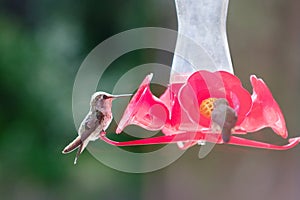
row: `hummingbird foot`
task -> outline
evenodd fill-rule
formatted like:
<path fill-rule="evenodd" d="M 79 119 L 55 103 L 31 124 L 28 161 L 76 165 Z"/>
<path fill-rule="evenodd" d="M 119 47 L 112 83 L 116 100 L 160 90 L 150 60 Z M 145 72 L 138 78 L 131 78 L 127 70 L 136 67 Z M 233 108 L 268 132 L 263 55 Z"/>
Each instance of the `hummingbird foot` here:
<path fill-rule="evenodd" d="M 102 130 L 99 135 L 100 140 L 104 135 L 105 137 L 106 133 L 104 130 Z"/>

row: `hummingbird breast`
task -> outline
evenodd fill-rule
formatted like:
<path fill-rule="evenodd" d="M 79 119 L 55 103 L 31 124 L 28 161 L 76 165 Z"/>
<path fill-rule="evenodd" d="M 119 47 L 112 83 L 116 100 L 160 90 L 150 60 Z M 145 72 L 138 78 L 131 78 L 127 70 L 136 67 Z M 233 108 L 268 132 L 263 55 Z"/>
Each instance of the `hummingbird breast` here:
<path fill-rule="evenodd" d="M 104 112 L 98 111 L 96 115 L 98 120 L 99 120 L 100 127 L 101 127 L 104 132 L 107 129 L 111 122 L 113 117 L 112 118 L 112 113 L 110 112 Z"/>
<path fill-rule="evenodd" d="M 113 118 L 111 112 L 104 112 L 97 110 L 96 113 L 96 117 L 98 121 L 98 125 L 99 124 L 95 131 L 91 134 L 90 139 L 93 140 L 97 140 L 99 138 L 99 134 L 103 131 L 105 131 L 109 126 Z"/>

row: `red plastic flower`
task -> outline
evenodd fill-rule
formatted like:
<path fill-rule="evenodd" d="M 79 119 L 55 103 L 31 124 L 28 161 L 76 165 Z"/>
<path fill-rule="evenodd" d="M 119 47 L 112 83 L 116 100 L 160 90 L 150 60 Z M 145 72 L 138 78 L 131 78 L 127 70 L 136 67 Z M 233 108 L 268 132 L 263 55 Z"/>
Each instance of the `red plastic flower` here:
<path fill-rule="evenodd" d="M 251 140 L 236 136 L 234 134 L 244 134 L 248 132 L 254 132 L 266 127 L 270 127 L 280 136 L 284 138 L 288 136 L 284 118 L 280 109 L 267 86 L 261 79 L 251 76 L 251 82 L 253 89 L 252 97 L 243 87 L 239 79 L 234 75 L 224 71 L 210 72 L 201 70 L 192 74 L 185 83 L 171 84 L 160 98 L 153 96 L 150 90 L 149 85 L 152 78 L 152 74 L 146 77 L 127 107 L 116 131 L 119 134 L 127 125 L 134 124 L 149 130 L 161 130 L 166 135 L 157 137 L 124 142 L 118 142 L 110 140 L 102 132 L 101 139 L 113 145 L 120 146 L 175 143 L 179 144 L 179 147 L 184 149 L 194 145 L 199 141 L 205 141 L 219 143 L 224 143 L 219 133 L 215 134 L 212 128 L 211 112 L 213 111 L 213 102 L 217 99 L 222 98 L 226 99 L 230 106 L 237 114 L 237 121 L 232 131 L 233 135 L 228 143 L 236 145 L 281 150 L 291 148 L 299 143 L 300 138 L 292 138 L 287 145 L 279 146 Z"/>
<path fill-rule="evenodd" d="M 262 79 L 258 79 L 253 74 L 250 78 L 253 89 L 252 102 L 252 107 L 248 114 L 246 118 L 241 125 L 241 128 L 249 132 L 253 132 L 261 129 L 265 127 L 272 127 L 273 131 L 282 137 L 286 139 L 288 135 L 284 118 L 282 113 L 277 103 L 274 99 L 269 89 L 263 81 Z"/>
<path fill-rule="evenodd" d="M 205 127 L 209 127 L 211 123 L 210 113 L 204 112 L 199 111 L 202 103 L 206 100 L 216 99 L 221 98 L 225 98 L 228 102 L 231 107 L 237 112 L 238 116 L 238 120 L 236 125 L 240 125 L 245 118 L 251 107 L 251 97 L 249 93 L 243 88 L 239 79 L 235 76 L 227 72 L 223 71 L 218 71 L 213 73 L 206 71 L 198 71 L 189 77 L 186 84 L 184 84 L 179 93 L 179 101 L 181 105 L 193 121 Z"/>

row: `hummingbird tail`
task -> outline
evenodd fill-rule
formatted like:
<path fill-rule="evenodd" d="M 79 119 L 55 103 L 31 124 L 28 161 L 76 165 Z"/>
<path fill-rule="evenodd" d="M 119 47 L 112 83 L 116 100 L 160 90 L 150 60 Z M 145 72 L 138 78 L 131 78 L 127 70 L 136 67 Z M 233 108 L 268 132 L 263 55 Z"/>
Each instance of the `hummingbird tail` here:
<path fill-rule="evenodd" d="M 74 160 L 74 166 L 76 164 L 78 159 L 80 155 L 86 147 L 88 145 L 89 141 L 88 140 L 84 140 L 86 141 L 81 142 L 77 151 L 76 156 Z"/>
<path fill-rule="evenodd" d="M 75 159 L 74 160 L 74 166 L 76 164 L 79 157 L 82 151 L 83 150 L 81 150 L 83 145 L 81 144 L 78 149 L 76 155 Z"/>
<path fill-rule="evenodd" d="M 223 128 L 222 133 L 222 138 L 225 143 L 228 143 L 230 141 L 231 133 L 231 129 L 225 128 Z"/>
<path fill-rule="evenodd" d="M 79 136 L 74 140 L 70 143 L 70 144 L 66 146 L 62 152 L 64 154 L 70 153 L 71 152 L 83 144 L 82 143 L 80 136 Z"/>

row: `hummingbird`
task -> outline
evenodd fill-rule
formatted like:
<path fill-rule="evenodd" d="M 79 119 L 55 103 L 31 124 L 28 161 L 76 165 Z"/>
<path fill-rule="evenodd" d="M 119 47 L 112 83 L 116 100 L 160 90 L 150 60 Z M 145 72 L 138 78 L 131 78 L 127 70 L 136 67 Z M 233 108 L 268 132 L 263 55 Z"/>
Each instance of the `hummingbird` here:
<path fill-rule="evenodd" d="M 231 133 L 232 128 L 234 128 L 237 121 L 237 114 L 235 110 L 229 106 L 227 99 L 221 98 L 216 100 L 215 99 L 214 106 L 212 113 L 213 128 L 216 126 L 214 125 L 218 125 L 222 130 L 221 132 L 223 141 L 226 143 L 230 141 Z"/>
<path fill-rule="evenodd" d="M 99 91 L 101 92 L 95 92 L 92 96 L 90 102 L 90 109 L 88 113 L 82 122 L 78 130 L 78 137 L 73 140 L 70 144 L 66 146 L 62 152 L 64 154 L 69 153 L 78 148 L 78 150 L 74 162 L 76 164 L 79 156 L 83 151 L 86 147 L 90 141 L 94 141 L 99 138 L 99 134 L 107 129 L 111 122 L 113 118 L 111 109 L 112 107 L 112 101 L 117 98 L 124 97 L 132 96 L 132 94 L 113 95 L 105 92 Z"/>

